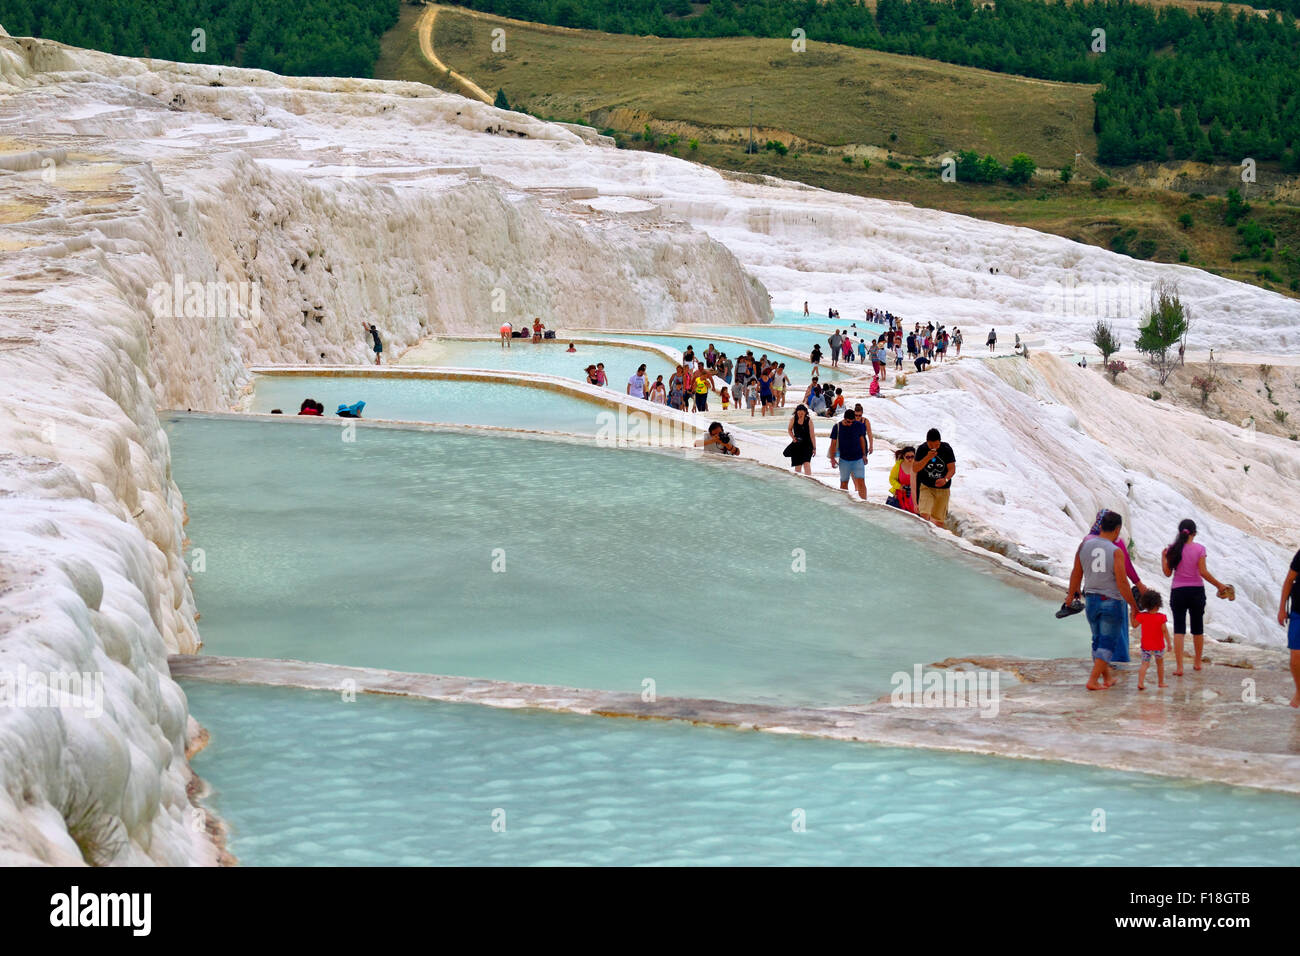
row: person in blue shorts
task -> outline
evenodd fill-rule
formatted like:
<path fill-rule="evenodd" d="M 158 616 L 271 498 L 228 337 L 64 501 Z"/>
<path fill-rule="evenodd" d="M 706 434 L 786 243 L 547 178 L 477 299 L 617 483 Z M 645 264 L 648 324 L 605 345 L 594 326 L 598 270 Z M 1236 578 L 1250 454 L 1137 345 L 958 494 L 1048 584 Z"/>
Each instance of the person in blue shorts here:
<path fill-rule="evenodd" d="M 1300 603 L 1296 599 L 1297 595 L 1295 585 L 1300 572 L 1300 550 L 1292 559 L 1289 571 L 1283 583 L 1278 614 L 1278 621 L 1280 625 L 1288 627 L 1288 647 L 1290 654 L 1290 669 L 1296 688 L 1296 693 L 1289 703 L 1292 708 L 1300 708 Z"/>
<path fill-rule="evenodd" d="M 1114 511 L 1109 511 L 1102 517 L 1099 535 L 1086 537 L 1077 550 L 1071 575 L 1066 603 L 1070 605 L 1082 592 L 1086 615 L 1092 634 L 1092 670 L 1086 686 L 1089 691 L 1110 688 L 1116 681 L 1114 668 L 1110 666 L 1122 644 L 1126 648 L 1129 638 L 1129 614 L 1136 616 L 1138 607 L 1127 577 L 1125 566 L 1116 543 L 1122 524 L 1122 516 Z"/>
<path fill-rule="evenodd" d="M 840 488 L 846 491 L 851 477 L 860 498 L 866 501 L 865 476 L 865 465 L 873 442 L 869 422 L 864 418 L 859 419 L 854 409 L 845 409 L 843 420 L 831 427 L 829 457 L 832 468 L 838 467 L 841 479 Z"/>

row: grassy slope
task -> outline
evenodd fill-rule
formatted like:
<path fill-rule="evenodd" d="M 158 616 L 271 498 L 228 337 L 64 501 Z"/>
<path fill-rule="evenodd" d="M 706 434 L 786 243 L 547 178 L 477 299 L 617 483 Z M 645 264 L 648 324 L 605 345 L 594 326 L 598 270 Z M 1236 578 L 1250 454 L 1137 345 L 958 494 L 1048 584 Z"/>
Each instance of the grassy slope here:
<path fill-rule="evenodd" d="M 422 56 L 415 31 L 416 23 L 424 11 L 424 7 L 404 3 L 400 6 L 399 21 L 381 39 L 381 52 L 374 69 L 374 77 L 382 79 L 398 79 L 424 83 L 442 89 L 450 89 L 451 85 L 444 83 L 444 77 L 433 69 Z"/>
<path fill-rule="evenodd" d="M 1279 263 L 1231 260 L 1241 249 L 1235 232 L 1222 224 L 1222 200 L 1193 200 L 1176 191 L 1121 186 L 1097 194 L 1086 183 L 1098 172 L 1086 158 L 1095 154 L 1090 86 L 1042 82 L 913 58 L 816 43 L 798 55 L 784 41 L 752 39 L 682 40 L 611 35 L 528 24 L 443 7 L 438 16 L 432 41 L 441 59 L 491 92 L 503 87 L 512 104 L 539 115 L 613 128 L 631 148 L 652 148 L 638 136 L 647 122 L 659 137 L 658 148 L 717 167 L 791 179 L 842 192 L 898 200 L 1048 232 L 1108 248 L 1124 232 L 1131 250 L 1146 240 L 1158 261 L 1176 261 L 1185 249 L 1191 265 L 1285 292 L 1291 278 Z M 1006 159 L 1023 150 L 1044 167 L 1061 166 L 1083 153 L 1079 179 L 1067 187 L 1048 175 L 1023 188 L 940 182 L 935 172 L 909 159 L 968 147 Z M 412 30 L 422 8 L 404 6 L 400 23 L 385 36 L 376 76 L 442 83 L 419 55 Z M 1256 202 L 1254 217 L 1277 231 L 1278 245 L 1300 250 L 1300 209 Z M 791 144 L 789 155 L 743 152 L 751 95 L 759 142 L 774 138 Z M 491 52 L 490 29 L 504 27 L 507 51 Z M 1284 279 L 1279 285 L 1256 276 L 1268 264 Z M 890 170 L 883 161 L 894 150 L 904 168 Z M 1193 217 L 1191 230 L 1177 223 L 1183 212 Z M 663 137 L 676 132 L 679 144 L 666 148 Z M 700 140 L 696 151 L 685 147 L 691 137 Z"/>
<path fill-rule="evenodd" d="M 1095 87 L 1033 80 L 907 57 L 827 44 L 810 44 L 806 52 L 793 53 L 790 41 L 751 39 L 683 40 L 625 36 L 539 27 L 445 8 L 438 15 L 433 41 L 440 57 L 487 88 L 503 87 L 510 98 L 534 112 L 576 117 L 620 111 L 707 129 L 715 136 L 748 126 L 750 97 L 755 99 L 755 123 L 818 144 L 883 143 L 894 133 L 893 146 L 904 154 L 922 156 L 967 147 L 1008 158 L 1022 149 L 1048 165 L 1070 162 L 1076 149 L 1095 153 L 1091 95 Z M 505 24 L 506 52 L 491 52 L 491 28 Z"/>

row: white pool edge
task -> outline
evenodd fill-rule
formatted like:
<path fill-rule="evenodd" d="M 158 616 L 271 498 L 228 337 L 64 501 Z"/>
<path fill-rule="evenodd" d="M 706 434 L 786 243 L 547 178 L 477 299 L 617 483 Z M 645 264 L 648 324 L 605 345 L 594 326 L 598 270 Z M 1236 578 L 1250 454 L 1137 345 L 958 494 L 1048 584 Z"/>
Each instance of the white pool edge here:
<path fill-rule="evenodd" d="M 737 731 L 751 731 L 886 746 L 1055 762 L 1183 780 L 1300 795 L 1300 755 L 1250 752 L 1185 743 L 1173 746 L 1165 739 L 1112 732 L 1048 733 L 1034 719 L 1033 701 L 1012 713 L 1013 720 L 985 719 L 963 708 L 894 708 L 886 699 L 850 709 L 747 704 L 709 699 L 664 697 L 648 702 L 637 694 L 277 659 L 236 658 L 205 655 L 173 655 L 168 659 L 173 679 L 289 688 L 352 695 L 359 693 L 519 710 L 527 709 L 589 717 L 673 721 Z"/>

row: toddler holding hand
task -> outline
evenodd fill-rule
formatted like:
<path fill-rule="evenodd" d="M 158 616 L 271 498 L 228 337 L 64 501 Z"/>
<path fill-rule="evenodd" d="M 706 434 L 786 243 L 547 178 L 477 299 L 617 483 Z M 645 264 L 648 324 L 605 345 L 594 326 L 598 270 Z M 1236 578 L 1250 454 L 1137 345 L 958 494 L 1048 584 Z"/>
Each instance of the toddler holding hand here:
<path fill-rule="evenodd" d="M 1145 690 L 1145 677 L 1152 658 L 1156 659 L 1158 682 L 1158 686 L 1162 688 L 1166 687 L 1164 672 L 1164 653 L 1171 645 L 1166 615 L 1159 613 L 1163 603 L 1160 593 L 1149 588 L 1138 596 L 1139 612 L 1136 616 L 1136 620 L 1141 629 L 1141 662 L 1138 675 L 1138 690 Z"/>

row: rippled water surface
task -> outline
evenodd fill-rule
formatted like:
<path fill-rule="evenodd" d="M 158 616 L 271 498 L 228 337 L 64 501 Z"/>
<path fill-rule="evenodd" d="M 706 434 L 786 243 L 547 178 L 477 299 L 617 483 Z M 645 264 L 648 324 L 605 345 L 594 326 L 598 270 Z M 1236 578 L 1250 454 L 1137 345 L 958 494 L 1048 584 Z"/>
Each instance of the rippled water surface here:
<path fill-rule="evenodd" d="M 1069 765 L 939 753 L 671 724 L 636 722 L 361 695 L 351 704 L 332 693 L 185 682 L 193 712 L 213 736 L 193 766 L 215 789 L 208 801 L 232 826 L 231 849 L 244 865 L 590 864 L 803 865 L 1293 865 L 1300 840 L 1300 801 L 1292 797 Z M 1105 833 L 1092 829 L 1097 809 L 1105 810 Z"/>
<path fill-rule="evenodd" d="M 175 478 L 186 498 L 192 547 L 202 550 L 204 569 L 192 577 L 208 653 L 282 658 L 639 692 L 651 680 L 661 695 L 804 704 L 854 703 L 889 692 L 892 673 L 960 654 L 1087 655 L 1087 622 L 1054 620 L 1056 605 L 995 577 L 990 567 L 933 542 L 903 516 L 853 505 L 834 491 L 744 462 L 540 440 L 359 427 L 350 443 L 336 429 L 277 422 L 177 418 L 169 422 Z"/>
<path fill-rule="evenodd" d="M 287 415 L 296 415 L 304 398 L 312 398 L 324 404 L 327 418 L 333 416 L 338 406 L 364 400 L 363 418 L 398 421 L 450 423 L 564 431 L 576 434 L 595 435 L 599 428 L 599 417 L 608 406 L 554 390 L 506 383 L 402 378 L 361 379 L 348 376 L 257 375 L 251 411 L 265 414 L 278 407 Z"/>

